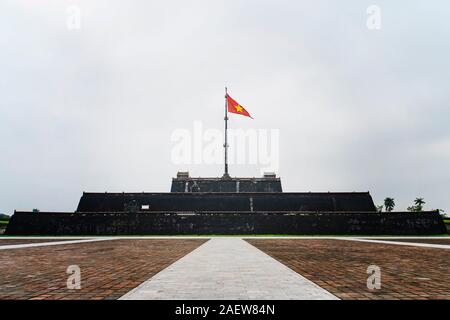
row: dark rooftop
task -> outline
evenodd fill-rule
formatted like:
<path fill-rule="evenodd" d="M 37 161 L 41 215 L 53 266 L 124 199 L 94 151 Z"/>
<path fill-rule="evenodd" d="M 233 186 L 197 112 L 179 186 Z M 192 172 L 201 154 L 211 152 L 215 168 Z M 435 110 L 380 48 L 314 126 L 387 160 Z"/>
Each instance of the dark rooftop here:
<path fill-rule="evenodd" d="M 295 193 L 282 193 L 281 180 L 273 173 L 267 173 L 261 178 L 234 178 L 227 176 L 220 178 L 196 178 L 190 177 L 188 172 L 178 172 L 177 177 L 172 179 L 171 193 L 83 193 L 76 212 L 88 213 L 103 212 L 254 212 L 258 211 L 269 212 L 377 212 L 371 196 L 368 192 L 336 192 L 314 193 L 309 192 Z"/>
<path fill-rule="evenodd" d="M 355 211 L 376 212 L 372 198 L 368 192 L 356 193 L 278 193 L 273 192 L 233 193 L 229 192 L 217 193 L 189 192 L 175 193 L 83 193 L 76 212 L 122 212 L 126 211 L 135 212 L 155 211 L 180 212 L 225 211 L 229 212 L 258 211 L 276 211 L 331 212 L 350 212 Z"/>

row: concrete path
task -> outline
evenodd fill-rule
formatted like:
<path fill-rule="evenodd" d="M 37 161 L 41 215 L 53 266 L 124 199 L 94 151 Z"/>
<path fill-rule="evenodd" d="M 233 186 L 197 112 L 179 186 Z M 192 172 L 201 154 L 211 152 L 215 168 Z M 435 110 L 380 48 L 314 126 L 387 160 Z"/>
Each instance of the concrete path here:
<path fill-rule="evenodd" d="M 352 238 L 335 238 L 338 240 L 356 241 L 372 243 L 387 244 L 393 245 L 408 246 L 422 247 L 431 248 L 446 249 L 450 249 L 450 245 L 434 244 L 421 243 L 411 242 L 403 242 L 397 241 L 379 240 L 368 239 Z"/>
<path fill-rule="evenodd" d="M 154 299 L 186 299 L 190 300 L 209 299 L 215 300 L 226 299 L 260 299 L 264 300 L 293 299 L 305 300 L 322 299 L 339 299 L 333 295 L 290 269 L 240 238 L 213 238 L 125 295 L 121 299 L 135 300 Z"/>
<path fill-rule="evenodd" d="M 118 238 L 95 238 L 97 239 L 93 239 L 71 240 L 59 241 L 49 242 L 27 243 L 23 244 L 7 245 L 0 245 L 0 250 L 17 249 L 35 247 L 53 246 L 58 245 L 73 244 L 102 241 L 113 240 L 120 239 Z"/>

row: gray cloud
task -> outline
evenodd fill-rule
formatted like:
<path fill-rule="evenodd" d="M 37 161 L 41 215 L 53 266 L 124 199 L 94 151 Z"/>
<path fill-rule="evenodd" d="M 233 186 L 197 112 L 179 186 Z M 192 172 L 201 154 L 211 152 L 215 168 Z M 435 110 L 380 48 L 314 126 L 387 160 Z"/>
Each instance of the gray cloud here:
<path fill-rule="evenodd" d="M 178 169 L 189 169 L 196 175 L 220 175 L 223 167 L 194 165 L 181 168 L 170 161 L 170 134 L 177 128 L 192 128 L 193 120 L 202 120 L 207 127 L 222 129 L 223 87 L 227 83 L 233 95 L 255 116 L 255 120 L 232 118 L 231 127 L 281 129 L 280 171 L 286 191 L 370 191 L 379 204 L 385 196 L 395 196 L 399 209 L 405 209 L 417 195 L 425 197 L 428 208 L 449 209 L 450 156 L 449 99 L 450 4 L 436 0 L 432 6 L 421 1 L 376 1 L 382 10 L 382 30 L 372 32 L 366 28 L 366 9 L 373 2 L 352 0 L 338 1 L 129 1 L 107 0 L 55 1 L 5 0 L 0 9 L 0 163 L 0 211 L 11 213 L 15 209 L 74 210 L 82 191 L 169 191 L 170 179 Z M 66 6 L 77 3 L 82 11 L 82 30 L 70 31 L 66 28 Z M 260 175 L 256 166 L 232 166 L 232 175 Z"/>

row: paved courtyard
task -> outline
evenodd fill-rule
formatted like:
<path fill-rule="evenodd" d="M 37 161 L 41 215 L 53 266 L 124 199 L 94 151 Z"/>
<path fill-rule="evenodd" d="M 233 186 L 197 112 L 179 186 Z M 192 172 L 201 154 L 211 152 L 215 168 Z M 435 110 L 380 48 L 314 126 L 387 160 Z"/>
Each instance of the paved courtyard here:
<path fill-rule="evenodd" d="M 450 246 L 446 249 L 427 247 L 423 247 L 344 240 L 270 240 L 250 239 L 249 242 L 300 274 L 342 299 L 450 299 Z M 381 290 L 367 290 L 367 268 L 371 265 L 379 266 L 381 270 Z"/>
<path fill-rule="evenodd" d="M 169 238 L 157 237 L 132 237 L 128 238 L 106 238 L 8 239 L 0 238 L 0 299 L 264 299 L 450 299 L 450 239 L 397 239 L 289 238 L 260 238 L 216 237 L 212 238 L 178 237 Z M 371 264 L 381 268 L 381 289 L 369 290 L 367 286 L 367 268 Z M 81 289 L 68 289 L 66 283 L 69 276 L 66 272 L 69 265 L 79 265 L 81 272 Z"/>
<path fill-rule="evenodd" d="M 118 240 L 114 240 L 58 245 L 0 250 L 0 299 L 117 299 L 191 251 L 206 241 L 202 239 L 182 240 L 173 239 L 165 240 L 160 239 L 150 240 Z M 71 265 L 78 265 L 81 270 L 81 290 L 69 290 L 66 285 L 68 277 L 67 268 Z"/>

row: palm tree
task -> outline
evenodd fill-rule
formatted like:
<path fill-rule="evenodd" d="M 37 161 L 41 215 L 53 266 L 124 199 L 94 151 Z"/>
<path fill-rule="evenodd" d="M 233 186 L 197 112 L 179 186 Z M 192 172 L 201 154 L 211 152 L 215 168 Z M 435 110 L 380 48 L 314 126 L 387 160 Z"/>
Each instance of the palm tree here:
<path fill-rule="evenodd" d="M 391 212 L 394 208 L 395 206 L 395 202 L 394 198 L 393 198 L 388 197 L 384 199 L 384 205 L 387 212 Z"/>
<path fill-rule="evenodd" d="M 425 202 L 423 198 L 416 198 L 414 201 L 415 207 L 417 212 L 419 212 L 423 211 L 423 206 L 425 203 Z"/>

